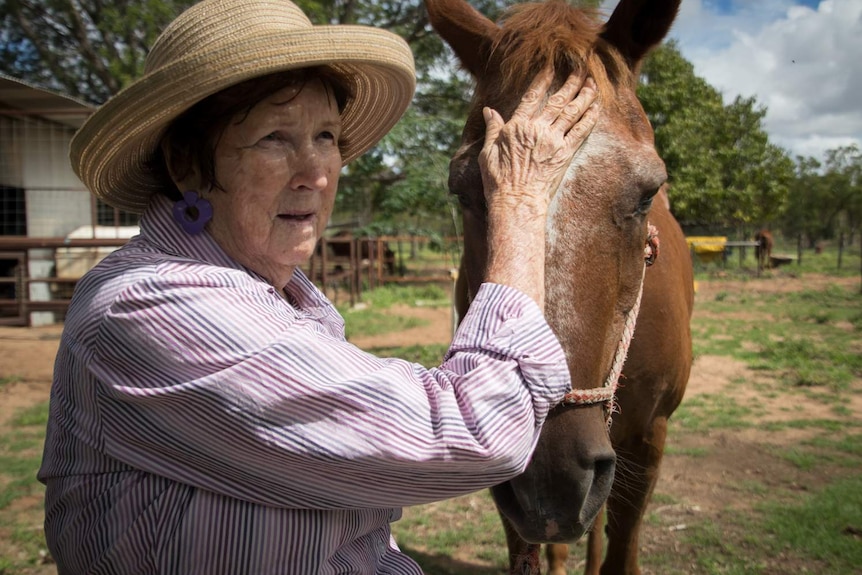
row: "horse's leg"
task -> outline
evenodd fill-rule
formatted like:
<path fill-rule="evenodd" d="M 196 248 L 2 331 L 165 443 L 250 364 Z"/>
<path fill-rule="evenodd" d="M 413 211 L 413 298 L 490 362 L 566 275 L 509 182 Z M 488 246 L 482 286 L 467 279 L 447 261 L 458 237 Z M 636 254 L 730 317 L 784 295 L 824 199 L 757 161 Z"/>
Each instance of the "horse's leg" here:
<path fill-rule="evenodd" d="M 569 552 L 569 546 L 566 544 L 548 544 L 546 547 L 546 555 L 548 563 L 548 571 L 549 575 L 566 575 L 566 562 Z"/>
<path fill-rule="evenodd" d="M 586 560 L 584 572 L 585 575 L 599 575 L 599 571 L 602 561 L 604 546 L 604 518 L 607 508 L 606 504 L 596 518 L 588 535 L 586 554 Z"/>
<path fill-rule="evenodd" d="M 521 538 L 506 517 L 500 514 L 505 533 L 509 556 L 510 575 L 540 575 L 540 567 L 539 556 L 541 548 L 541 544 L 532 544 L 525 541 Z"/>
<path fill-rule="evenodd" d="M 648 428 L 646 434 L 634 434 L 630 437 L 625 437 L 619 445 L 615 445 L 618 457 L 617 476 L 608 503 L 607 520 L 608 550 L 600 572 L 603 575 L 641 575 L 638 563 L 639 532 L 646 507 L 657 480 L 667 432 L 667 417 L 656 417 Z"/>

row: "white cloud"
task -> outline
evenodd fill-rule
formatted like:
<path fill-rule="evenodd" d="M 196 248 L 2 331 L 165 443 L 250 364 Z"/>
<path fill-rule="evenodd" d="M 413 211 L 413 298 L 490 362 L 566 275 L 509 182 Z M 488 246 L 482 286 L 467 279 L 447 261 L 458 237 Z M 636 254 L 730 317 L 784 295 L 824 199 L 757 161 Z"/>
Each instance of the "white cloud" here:
<path fill-rule="evenodd" d="M 822 0 L 814 8 L 815 0 L 736 0 L 719 3 L 700 0 L 683 0 L 680 13 L 669 36 L 677 40 L 683 56 L 693 63 L 696 73 L 722 92 L 726 103 L 738 96 L 756 97 L 757 103 L 768 108 L 764 124 L 773 142 L 789 150 L 794 155 L 822 157 L 825 150 L 853 143 L 862 146 L 862 0 Z M 608 0 L 602 6 L 610 11 L 617 2 Z"/>

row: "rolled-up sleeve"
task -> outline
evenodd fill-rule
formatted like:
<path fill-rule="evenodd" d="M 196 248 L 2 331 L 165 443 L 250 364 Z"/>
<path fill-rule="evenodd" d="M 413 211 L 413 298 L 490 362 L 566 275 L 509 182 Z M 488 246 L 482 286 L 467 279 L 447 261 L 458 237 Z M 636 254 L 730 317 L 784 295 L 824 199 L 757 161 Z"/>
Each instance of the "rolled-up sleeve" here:
<path fill-rule="evenodd" d="M 128 465 L 201 488 L 266 505 L 302 508 L 345 508 L 412 505 L 459 495 L 497 484 L 521 472 L 527 464 L 547 412 L 571 386 L 563 352 L 535 302 L 515 289 L 488 283 L 481 288 L 440 367 L 430 369 L 404 360 L 374 357 L 346 341 L 342 333 L 313 314 L 296 310 L 273 291 L 238 271 L 229 271 L 191 280 L 184 274 L 160 273 L 133 282 L 114 300 L 99 326 L 88 367 L 98 382 L 98 448 Z"/>

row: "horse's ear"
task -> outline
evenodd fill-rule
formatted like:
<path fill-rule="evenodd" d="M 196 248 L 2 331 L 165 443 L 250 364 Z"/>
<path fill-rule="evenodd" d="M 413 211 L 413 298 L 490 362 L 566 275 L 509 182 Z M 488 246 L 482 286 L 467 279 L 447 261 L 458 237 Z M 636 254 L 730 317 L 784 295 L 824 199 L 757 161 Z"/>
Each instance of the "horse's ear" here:
<path fill-rule="evenodd" d="M 493 40 L 499 30 L 496 24 L 477 11 L 464 0 L 425 0 L 430 23 L 435 30 L 452 49 L 466 70 L 476 77 L 481 75 L 489 59 Z"/>
<path fill-rule="evenodd" d="M 678 12 L 681 0 L 621 0 L 606 24 L 601 35 L 606 41 L 615 46 L 626 59 L 630 67 L 634 69 L 643 57 L 666 36 Z"/>

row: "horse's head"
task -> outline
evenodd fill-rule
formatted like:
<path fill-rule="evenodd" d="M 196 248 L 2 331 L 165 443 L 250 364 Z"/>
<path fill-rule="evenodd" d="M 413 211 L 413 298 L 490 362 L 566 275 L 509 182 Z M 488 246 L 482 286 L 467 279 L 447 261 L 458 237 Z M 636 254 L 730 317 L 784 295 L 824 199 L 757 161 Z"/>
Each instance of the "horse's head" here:
<path fill-rule="evenodd" d="M 664 164 L 655 151 L 652 128 L 635 94 L 639 62 L 666 34 L 678 10 L 679 0 L 623 0 L 604 26 L 593 13 L 571 7 L 561 0 L 514 7 L 497 26 L 461 0 L 425 0 L 432 24 L 476 80 L 475 94 L 462 137 L 462 145 L 450 163 L 449 187 L 462 204 L 465 243 L 462 267 L 471 296 L 482 282 L 487 251 L 485 203 L 477 159 L 486 133 L 481 108 L 489 105 L 508 119 L 537 71 L 552 64 L 556 74 L 555 91 L 573 70 L 584 70 L 598 82 L 601 116 L 584 146 L 578 151 L 549 208 L 545 249 L 546 253 L 546 316 L 566 350 L 574 390 L 599 388 L 610 376 L 629 311 L 636 307 L 642 283 L 648 211 L 654 196 L 666 179 Z M 583 406 L 559 406 L 550 413 L 530 465 L 523 475 L 492 490 L 497 506 L 524 539 L 537 543 L 578 539 L 591 524 L 609 493 L 616 461 L 607 432 L 603 403 Z"/>

